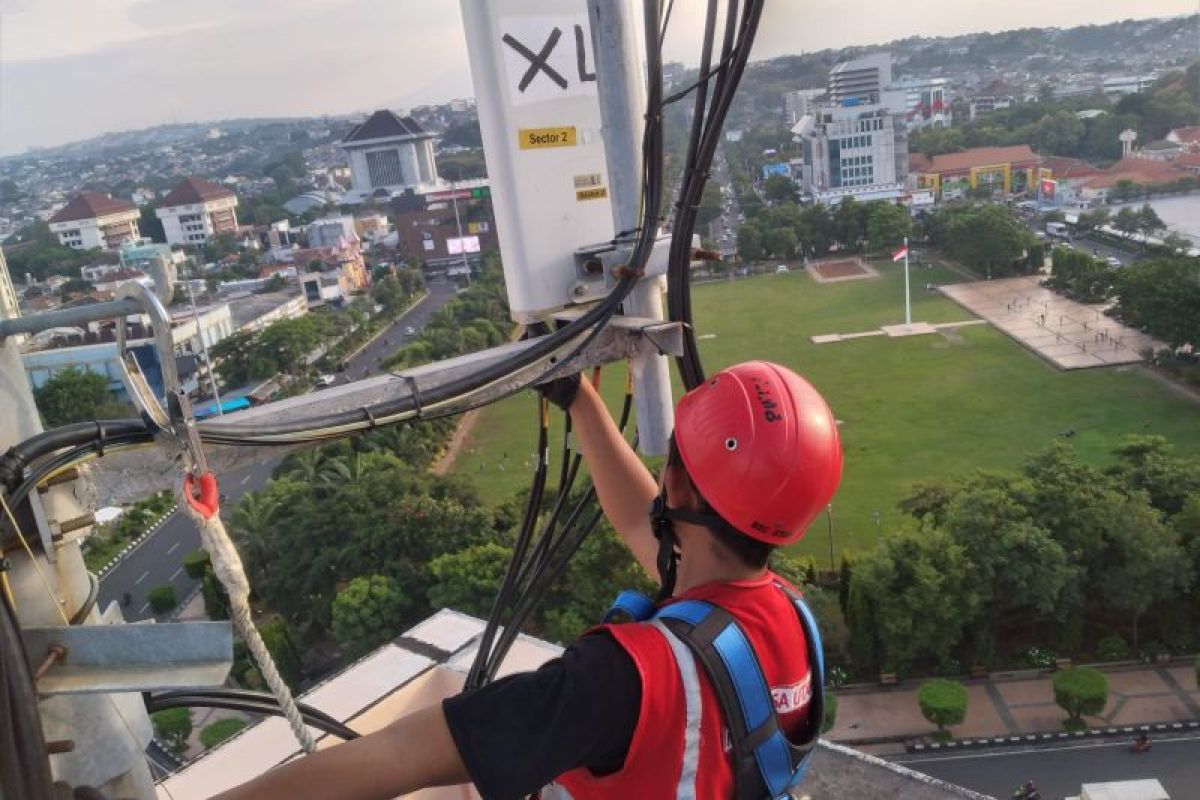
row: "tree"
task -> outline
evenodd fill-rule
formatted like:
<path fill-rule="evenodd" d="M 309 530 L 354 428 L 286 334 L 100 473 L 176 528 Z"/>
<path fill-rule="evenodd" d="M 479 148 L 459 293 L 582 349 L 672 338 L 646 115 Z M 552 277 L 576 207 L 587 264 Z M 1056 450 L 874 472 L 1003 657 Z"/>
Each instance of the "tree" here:
<path fill-rule="evenodd" d="M 910 216 L 903 207 L 884 201 L 877 201 L 867 205 L 867 238 L 870 250 L 879 251 L 902 244 L 906 236 L 910 235 L 912 225 Z"/>
<path fill-rule="evenodd" d="M 790 259 L 794 257 L 798 241 L 795 231 L 788 227 L 775 227 L 765 231 L 762 237 L 763 249 L 779 259 Z"/>
<path fill-rule="evenodd" d="M 924 682 L 920 687 L 918 694 L 918 702 L 922 715 L 930 722 L 936 725 L 939 733 L 945 735 L 947 726 L 960 724 L 965 718 L 968 701 L 967 691 L 959 681 L 939 678 Z"/>
<path fill-rule="evenodd" d="M 1141 248 L 1144 253 L 1147 238 L 1166 228 L 1165 224 L 1151 205 L 1144 204 L 1137 213 L 1138 230 L 1142 235 Z"/>
<path fill-rule="evenodd" d="M 211 563 L 211 558 L 207 552 L 203 550 L 194 550 L 183 557 L 183 566 L 188 577 L 194 580 L 198 580 L 202 578 L 206 570 Z"/>
<path fill-rule="evenodd" d="M 1009 208 L 989 203 L 980 207 L 960 206 L 949 206 L 932 215 L 928 224 L 929 232 L 934 241 L 944 246 L 951 256 L 985 272 L 990 278 L 1014 274 L 1025 267 L 1023 260 L 1029 247 L 1037 240 Z"/>
<path fill-rule="evenodd" d="M 1084 667 L 1077 667 L 1058 671 L 1053 678 L 1053 686 L 1055 701 L 1068 715 L 1067 728 L 1086 727 L 1082 717 L 1086 715 L 1095 715 L 1102 712 L 1107 702 L 1108 690 L 1108 682 L 1106 676 L 1095 669 Z"/>
<path fill-rule="evenodd" d="M 245 728 L 247 724 L 245 720 L 238 718 L 232 717 L 219 720 L 202 728 L 200 734 L 200 741 L 206 749 L 212 749 L 218 746 Z"/>
<path fill-rule="evenodd" d="M 1144 187 L 1130 179 L 1119 179 L 1108 192 L 1108 198 L 1109 202 L 1117 203 L 1126 202 L 1140 197 L 1144 192 Z"/>
<path fill-rule="evenodd" d="M 1079 231 L 1084 232 L 1096 229 L 1108 224 L 1111 214 L 1110 210 L 1104 206 L 1099 207 L 1083 212 L 1079 214 L 1076 226 Z"/>
<path fill-rule="evenodd" d="M 843 249 L 857 250 L 866 235 L 866 209 L 853 196 L 847 196 L 842 199 L 833 213 L 835 237 Z"/>
<path fill-rule="evenodd" d="M 1055 247 L 1052 254 L 1052 269 L 1049 285 L 1064 292 L 1073 299 L 1085 303 L 1103 302 L 1111 295 L 1114 277 L 1106 264 L 1081 251 L 1066 247 Z"/>
<path fill-rule="evenodd" d="M 1132 327 L 1144 330 L 1165 341 L 1173 348 L 1200 347 L 1200 259 L 1167 257 L 1147 260 L 1120 270 L 1114 282 L 1118 299 L 1114 311 L 1116 316 Z"/>
<path fill-rule="evenodd" d="M 345 649 L 347 658 L 354 659 L 364 655 L 395 636 L 399 630 L 403 612 L 410 602 L 395 581 L 386 576 L 374 574 L 356 578 L 337 594 L 332 606 L 333 633 L 341 646 Z"/>
<path fill-rule="evenodd" d="M 141 236 L 150 239 L 156 243 L 165 244 L 167 241 L 162 221 L 157 215 L 153 206 L 147 205 L 139 208 L 140 216 L 138 222 L 138 226 Z"/>
<path fill-rule="evenodd" d="M 292 641 L 291 634 L 285 621 L 279 618 L 275 618 L 267 622 L 259 624 L 259 633 L 283 680 L 295 691 L 303 675 L 301 660 Z"/>
<path fill-rule="evenodd" d="M 697 228 L 701 230 L 711 222 L 721 216 L 722 210 L 722 196 L 719 184 L 711 181 L 705 185 L 697 211 L 696 222 Z"/>
<path fill-rule="evenodd" d="M 266 576 L 269 571 L 269 559 L 263 543 L 273 534 L 278 506 L 269 494 L 262 492 L 248 492 L 229 510 L 228 521 L 230 534 L 254 571 L 260 576 Z"/>
<path fill-rule="evenodd" d="M 108 389 L 108 381 L 105 377 L 85 369 L 72 367 L 56 373 L 40 387 L 34 390 L 34 397 L 47 429 L 75 422 L 91 421 L 102 417 L 101 411 L 115 403 Z"/>
<path fill-rule="evenodd" d="M 1112 226 L 1119 231 L 1129 236 L 1132 236 L 1139 231 L 1141 224 L 1141 218 L 1139 212 L 1131 207 L 1127 206 L 1120 209 L 1112 220 Z"/>
<path fill-rule="evenodd" d="M 764 254 L 763 249 L 762 235 L 756 226 L 749 224 L 745 224 L 738 229 L 737 238 L 737 251 L 740 259 L 745 262 L 752 262 L 761 259 Z"/>
<path fill-rule="evenodd" d="M 190 708 L 172 708 L 156 712 L 151 717 L 156 737 L 163 741 L 175 755 L 182 755 L 186 749 L 188 741 L 193 729 Z"/>
<path fill-rule="evenodd" d="M 798 200 L 799 196 L 795 182 L 789 176 L 774 174 L 766 178 L 762 188 L 767 199 L 773 202 L 794 202 Z"/>
<path fill-rule="evenodd" d="M 147 601 L 155 615 L 161 615 L 174 608 L 178 605 L 178 599 L 176 591 L 173 585 L 169 585 L 155 586 L 148 590 L 146 594 Z"/>
<path fill-rule="evenodd" d="M 1125 497 L 1115 510 L 1121 523 L 1112 527 L 1108 541 L 1110 566 L 1105 576 L 1107 586 L 1106 601 L 1112 608 L 1130 613 L 1133 649 L 1138 649 L 1139 634 L 1138 625 L 1141 616 L 1157 602 L 1172 599 L 1190 587 L 1191 572 L 1186 554 L 1180 544 L 1178 532 L 1163 522 L 1161 514 L 1150 506 L 1146 495 L 1139 492 Z"/>
<path fill-rule="evenodd" d="M 856 589 L 863 593 L 872 611 L 881 652 L 879 659 L 882 669 L 904 673 L 922 659 L 937 665 L 946 665 L 962 640 L 966 630 L 977 621 L 981 605 L 980 591 L 972 582 L 972 571 L 964 549 L 946 531 L 912 526 L 885 533 L 874 550 L 863 556 L 855 567 L 849 603 L 854 606 Z"/>
<path fill-rule="evenodd" d="M 485 542 L 457 552 L 439 556 L 429 562 L 429 571 L 433 573 L 434 583 L 429 589 L 429 604 L 435 608 L 450 608 L 480 617 L 487 615 L 512 555 L 512 549 L 496 542 Z"/>

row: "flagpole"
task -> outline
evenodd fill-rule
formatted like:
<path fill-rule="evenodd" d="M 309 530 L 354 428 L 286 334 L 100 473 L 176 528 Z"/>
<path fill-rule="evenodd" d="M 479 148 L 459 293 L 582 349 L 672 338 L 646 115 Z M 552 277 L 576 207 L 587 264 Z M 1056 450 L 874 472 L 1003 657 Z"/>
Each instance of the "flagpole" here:
<path fill-rule="evenodd" d="M 911 317 L 911 301 L 909 275 L 909 264 L 908 241 L 907 236 L 904 239 L 904 265 L 905 287 L 905 308 L 906 326 L 911 326 L 912 322 Z"/>

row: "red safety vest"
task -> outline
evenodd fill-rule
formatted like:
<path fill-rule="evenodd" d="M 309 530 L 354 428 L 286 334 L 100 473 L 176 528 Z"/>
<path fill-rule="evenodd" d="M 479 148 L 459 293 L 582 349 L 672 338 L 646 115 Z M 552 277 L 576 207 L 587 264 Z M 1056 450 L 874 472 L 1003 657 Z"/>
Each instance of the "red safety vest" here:
<path fill-rule="evenodd" d="M 735 795 L 733 774 L 727 753 L 729 741 L 716 692 L 686 645 L 659 620 L 603 626 L 630 655 L 640 673 L 642 689 L 638 721 L 621 771 L 597 777 L 584 767 L 568 771 L 542 793 L 543 798 L 568 797 L 580 800 L 595 798 L 694 798 L 698 800 L 728 800 Z M 812 695 L 811 675 L 805 637 L 790 597 L 775 584 L 787 584 L 770 572 L 758 580 L 703 585 L 669 601 L 704 600 L 726 610 L 737 620 L 749 640 L 769 687 L 783 731 L 790 736 L 804 729 Z"/>

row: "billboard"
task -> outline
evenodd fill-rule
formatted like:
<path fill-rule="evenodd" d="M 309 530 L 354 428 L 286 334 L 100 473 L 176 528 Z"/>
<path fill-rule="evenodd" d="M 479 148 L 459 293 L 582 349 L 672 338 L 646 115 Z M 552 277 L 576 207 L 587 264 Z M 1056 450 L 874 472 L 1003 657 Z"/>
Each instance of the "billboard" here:
<path fill-rule="evenodd" d="M 446 243 L 447 253 L 451 255 L 460 255 L 464 253 L 476 253 L 480 252 L 480 241 L 478 236 L 466 236 L 462 237 L 453 237 L 447 238 Z"/>
<path fill-rule="evenodd" d="M 790 169 L 788 163 L 770 163 L 763 165 L 762 170 L 764 179 L 774 175 L 780 175 L 786 177 L 790 177 Z"/>

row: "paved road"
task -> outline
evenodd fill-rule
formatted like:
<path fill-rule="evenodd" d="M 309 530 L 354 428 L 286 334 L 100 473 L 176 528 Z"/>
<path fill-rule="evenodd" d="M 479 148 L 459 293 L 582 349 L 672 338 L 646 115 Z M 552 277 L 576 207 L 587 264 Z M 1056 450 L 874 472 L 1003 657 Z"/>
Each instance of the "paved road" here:
<path fill-rule="evenodd" d="M 1200 737 L 1182 735 L 1174 737 L 1165 735 L 1155 740 L 1149 753 L 1134 754 L 1127 751 L 1128 741 L 1093 743 L 1036 749 L 995 750 L 984 753 L 965 755 L 898 758 L 894 760 L 910 768 L 1004 800 L 1024 781 L 1033 780 L 1046 800 L 1053 800 L 1078 795 L 1082 783 L 1157 778 L 1172 798 L 1183 800 L 1200 796 Z"/>
<path fill-rule="evenodd" d="M 122 603 L 125 619 L 129 621 L 154 618 L 145 597 L 147 590 L 157 586 L 172 585 L 181 601 L 190 595 L 197 585 L 182 568 L 182 557 L 200 547 L 199 535 L 191 521 L 178 512 L 170 516 L 160 528 L 100 580 L 99 607 L 104 610 L 110 602 Z M 356 380 L 378 371 L 378 360 L 402 345 L 408 337 L 404 332 L 409 327 L 419 331 L 439 309 L 455 296 L 456 287 L 450 282 L 430 283 L 428 296 L 394 322 L 387 332 L 372 342 L 349 362 L 341 380 Z M 219 475 L 227 506 L 238 500 L 244 493 L 261 489 L 278 461 L 272 459 Z"/>

